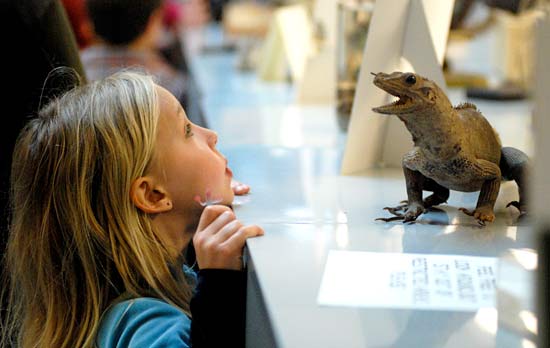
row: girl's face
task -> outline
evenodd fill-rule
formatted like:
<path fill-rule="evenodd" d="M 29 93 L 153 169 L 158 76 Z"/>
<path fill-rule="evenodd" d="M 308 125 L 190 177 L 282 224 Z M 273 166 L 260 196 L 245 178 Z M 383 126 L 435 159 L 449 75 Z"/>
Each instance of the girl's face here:
<path fill-rule="evenodd" d="M 188 119 L 178 100 L 164 88 L 157 86 L 160 108 L 160 114 L 157 133 L 156 152 L 151 169 L 153 173 L 162 183 L 172 203 L 172 212 L 185 216 L 191 211 L 196 211 L 201 206 L 196 200 L 199 196 L 203 202 L 207 197 L 218 200 L 219 204 L 229 205 L 233 200 L 233 192 L 231 186 L 232 172 L 227 166 L 227 159 L 216 149 L 217 133 L 193 124 Z"/>

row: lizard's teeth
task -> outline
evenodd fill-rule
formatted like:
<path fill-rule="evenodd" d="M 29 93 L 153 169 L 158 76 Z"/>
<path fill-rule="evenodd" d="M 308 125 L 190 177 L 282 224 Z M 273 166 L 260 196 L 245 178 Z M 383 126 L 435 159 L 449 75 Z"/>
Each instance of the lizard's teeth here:
<path fill-rule="evenodd" d="M 404 105 L 405 103 L 406 102 L 402 99 L 398 98 L 395 99 L 397 100 L 395 100 L 389 105 L 393 106 L 400 107 Z"/>

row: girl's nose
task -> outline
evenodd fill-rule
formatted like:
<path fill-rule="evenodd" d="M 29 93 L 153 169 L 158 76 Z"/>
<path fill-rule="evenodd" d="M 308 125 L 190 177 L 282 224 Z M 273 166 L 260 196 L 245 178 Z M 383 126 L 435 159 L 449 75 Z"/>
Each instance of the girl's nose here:
<path fill-rule="evenodd" d="M 209 130 L 207 130 L 207 141 L 209 146 L 214 147 L 215 147 L 218 141 L 218 135 L 215 131 Z"/>

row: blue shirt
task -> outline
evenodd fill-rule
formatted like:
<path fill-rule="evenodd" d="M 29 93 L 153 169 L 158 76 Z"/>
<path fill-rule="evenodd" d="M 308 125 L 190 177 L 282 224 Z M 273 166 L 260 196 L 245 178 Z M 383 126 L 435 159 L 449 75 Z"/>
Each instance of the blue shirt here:
<path fill-rule="evenodd" d="M 159 299 L 148 297 L 142 297 L 122 301 L 107 309 L 102 317 L 96 340 L 97 348 L 121 348 L 146 347 L 150 348 L 163 347 L 176 347 L 186 348 L 191 347 L 191 319 L 179 309 Z M 197 282 L 197 275 L 192 268 L 184 264 L 183 269 L 187 281 L 194 287 Z"/>
<path fill-rule="evenodd" d="M 179 309 L 159 299 L 144 297 L 119 302 L 104 313 L 97 336 L 97 348 L 112 348 L 171 347 L 180 347 L 184 348 L 191 347 L 191 319 Z"/>
<path fill-rule="evenodd" d="M 148 297 L 142 297 L 122 301 L 115 304 L 104 312 L 96 338 L 96 347 L 101 348 L 138 348 L 179 347 L 188 348 L 192 345 L 196 348 L 245 347 L 246 277 L 246 272 L 233 270 L 211 269 L 199 270 L 198 275 L 192 270 L 184 266 L 184 272 L 188 280 L 195 289 L 190 304 L 193 320 L 178 308 L 159 299 Z"/>

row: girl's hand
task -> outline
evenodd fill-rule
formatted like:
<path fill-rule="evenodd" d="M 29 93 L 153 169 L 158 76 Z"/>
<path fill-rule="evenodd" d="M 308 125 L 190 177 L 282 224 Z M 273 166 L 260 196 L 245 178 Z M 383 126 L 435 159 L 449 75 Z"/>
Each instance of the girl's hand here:
<path fill-rule="evenodd" d="M 205 208 L 202 213 L 195 236 L 193 238 L 197 261 L 200 269 L 228 269 L 239 270 L 243 268 L 242 259 L 242 254 L 246 239 L 252 237 L 260 236 L 264 234 L 263 229 L 255 225 L 244 226 L 241 222 L 237 220 L 232 210 L 226 206 L 218 205 L 212 205 Z"/>

